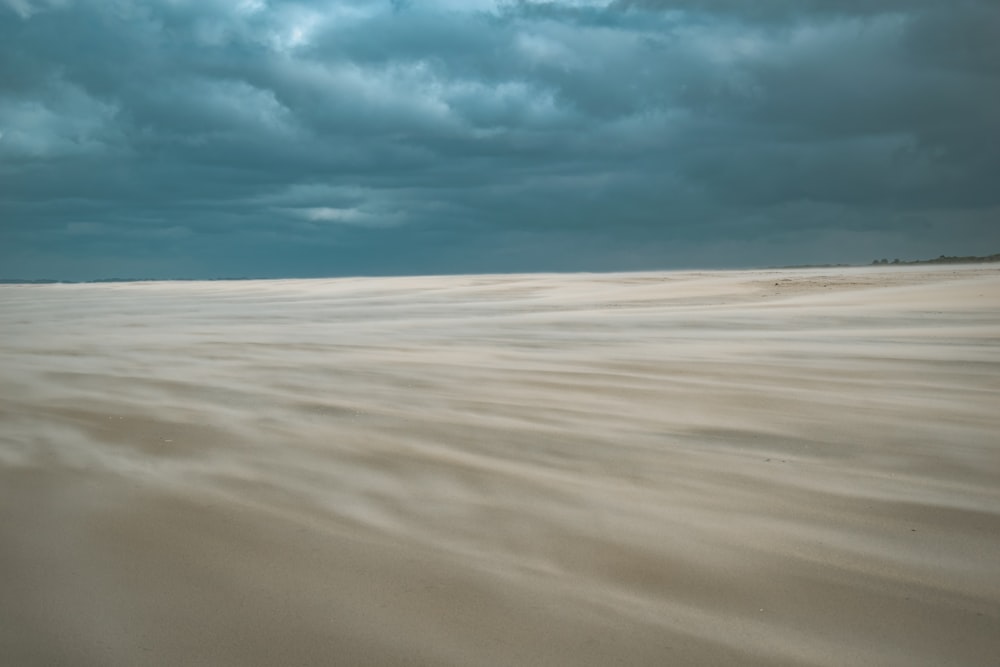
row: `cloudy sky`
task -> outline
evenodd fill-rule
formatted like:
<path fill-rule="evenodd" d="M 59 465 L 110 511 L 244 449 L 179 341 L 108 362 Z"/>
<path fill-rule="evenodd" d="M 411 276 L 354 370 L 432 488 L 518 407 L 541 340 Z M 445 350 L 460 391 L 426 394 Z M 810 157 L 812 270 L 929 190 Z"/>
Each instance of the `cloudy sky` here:
<path fill-rule="evenodd" d="M 563 0 L 548 2 L 475 0 L 0 0 L 0 277 L 38 278 L 284 276 L 733 267 L 1000 252 L 1000 5 L 994 0 Z"/>

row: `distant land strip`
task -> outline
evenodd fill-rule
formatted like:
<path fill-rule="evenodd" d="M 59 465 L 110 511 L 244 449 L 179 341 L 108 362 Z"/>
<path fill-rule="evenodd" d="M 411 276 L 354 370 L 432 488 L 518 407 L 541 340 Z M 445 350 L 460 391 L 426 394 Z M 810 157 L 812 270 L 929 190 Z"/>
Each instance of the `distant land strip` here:
<path fill-rule="evenodd" d="M 939 264 L 967 264 L 1000 262 L 1000 253 L 984 256 L 948 256 L 944 255 L 931 259 L 907 260 L 894 259 L 890 261 L 885 258 L 873 260 L 869 265 L 874 266 L 932 265 Z M 775 269 L 820 268 L 839 268 L 865 266 L 857 264 L 806 264 L 802 265 L 793 265 L 769 267 Z"/>
<path fill-rule="evenodd" d="M 768 269 L 838 268 L 845 268 L 865 266 L 901 266 L 947 264 L 967 264 L 1000 262 L 1000 253 L 983 256 L 951 256 L 941 255 L 937 258 L 916 260 L 884 259 L 877 259 L 868 264 L 806 264 L 764 267 Z M 185 277 L 163 278 L 126 278 L 118 277 L 81 280 L 39 279 L 0 278 L 0 284 L 79 284 L 102 283 L 135 282 L 203 281 L 238 281 L 275 279 L 277 278 L 248 277 L 189 278 Z M 299 279 L 291 275 L 288 279 Z"/>

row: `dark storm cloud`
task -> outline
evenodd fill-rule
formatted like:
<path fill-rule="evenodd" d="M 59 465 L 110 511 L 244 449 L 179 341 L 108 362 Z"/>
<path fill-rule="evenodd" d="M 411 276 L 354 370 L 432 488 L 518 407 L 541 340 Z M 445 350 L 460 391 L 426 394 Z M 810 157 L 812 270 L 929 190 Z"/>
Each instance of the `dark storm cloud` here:
<path fill-rule="evenodd" d="M 610 269 L 862 260 L 885 255 L 996 252 L 1000 190 L 992 183 L 1000 168 L 1000 9 L 990 2 L 838 1 L 621 0 L 617 2 L 281 1 L 0 0 L 0 275 L 87 277 L 102 275 L 304 275 L 548 269 Z"/>
<path fill-rule="evenodd" d="M 936 0 L 760 0 L 756 2 L 744 2 L 740 0 L 615 0 L 608 6 L 618 10 L 638 9 L 643 10 L 696 12 L 716 16 L 734 16 L 744 19 L 751 18 L 756 20 L 777 21 L 799 18 L 810 18 L 837 16 L 868 16 L 890 13 L 908 14 L 942 5 Z M 963 4 L 976 4 L 974 0 Z M 963 0 L 959 0 L 955 5 L 961 5 Z"/>

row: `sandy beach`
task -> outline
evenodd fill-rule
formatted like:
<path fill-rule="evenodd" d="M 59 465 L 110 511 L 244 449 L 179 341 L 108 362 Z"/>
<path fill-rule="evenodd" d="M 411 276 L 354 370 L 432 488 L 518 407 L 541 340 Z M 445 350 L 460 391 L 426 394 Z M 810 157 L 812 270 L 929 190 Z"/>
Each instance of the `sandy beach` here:
<path fill-rule="evenodd" d="M 1000 266 L 982 265 L 780 270 L 0 286 L 0 663 L 12 665 L 609 665 L 996 666 L 1000 660 Z"/>

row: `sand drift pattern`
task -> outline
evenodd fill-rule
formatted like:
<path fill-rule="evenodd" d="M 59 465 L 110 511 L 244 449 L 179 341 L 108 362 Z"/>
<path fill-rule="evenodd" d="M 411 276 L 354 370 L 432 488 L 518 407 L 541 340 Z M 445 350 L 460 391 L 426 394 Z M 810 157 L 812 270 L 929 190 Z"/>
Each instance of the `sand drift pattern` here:
<path fill-rule="evenodd" d="M 1000 272 L 980 267 L 905 268 L 592 275 L 536 275 L 0 287 L 0 650 L 9 664 L 136 665 L 403 665 L 988 665 L 1000 654 Z"/>

